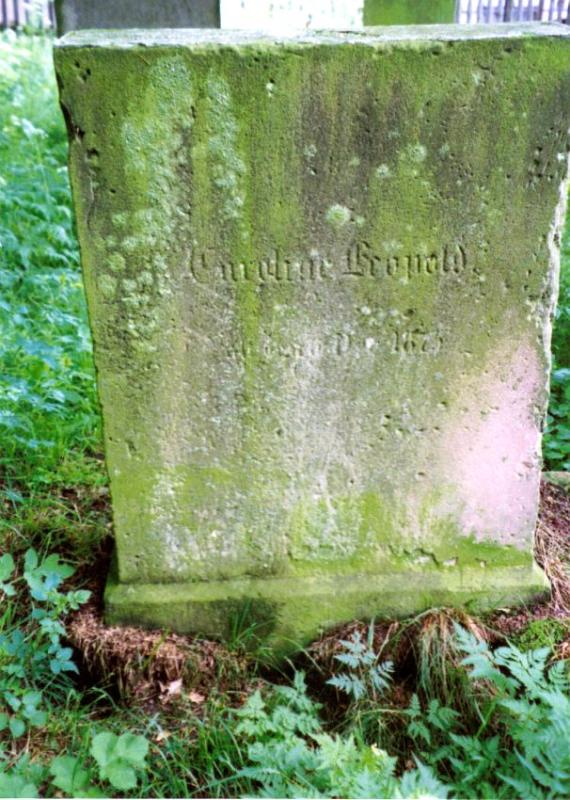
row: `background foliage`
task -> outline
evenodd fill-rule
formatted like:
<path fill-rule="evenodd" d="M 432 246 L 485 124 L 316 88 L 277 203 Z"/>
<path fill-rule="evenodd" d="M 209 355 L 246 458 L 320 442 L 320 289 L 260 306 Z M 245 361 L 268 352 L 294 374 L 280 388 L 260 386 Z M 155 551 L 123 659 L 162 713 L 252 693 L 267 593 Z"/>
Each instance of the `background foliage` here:
<path fill-rule="evenodd" d="M 70 462 L 84 472 L 83 456 L 99 448 L 100 432 L 91 347 L 79 267 L 78 248 L 74 232 L 66 164 L 67 150 L 66 135 L 58 103 L 51 59 L 51 41 L 46 37 L 17 36 L 6 32 L 0 39 L 0 435 L 1 439 L 0 464 L 7 490 L 18 491 L 18 484 L 54 483 L 68 473 Z"/>
<path fill-rule="evenodd" d="M 561 256 L 560 292 L 553 333 L 552 349 L 553 353 L 553 368 L 551 380 L 551 392 L 547 432 L 544 438 L 543 453 L 546 469 L 570 471 L 570 225 L 567 218 L 566 228 L 562 243 Z"/>

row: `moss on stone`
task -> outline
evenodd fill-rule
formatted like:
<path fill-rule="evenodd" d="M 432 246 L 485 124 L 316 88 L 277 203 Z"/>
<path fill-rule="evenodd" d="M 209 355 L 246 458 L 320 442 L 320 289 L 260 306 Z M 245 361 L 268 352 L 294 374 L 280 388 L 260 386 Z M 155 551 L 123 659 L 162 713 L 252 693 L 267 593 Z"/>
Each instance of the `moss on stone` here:
<path fill-rule="evenodd" d="M 372 575 L 322 576 L 288 579 L 229 581 L 174 584 L 123 584 L 111 574 L 105 593 L 106 617 L 109 624 L 135 624 L 150 627 L 165 627 L 222 639 L 231 637 L 233 622 L 248 612 L 252 616 L 258 638 L 267 644 L 263 652 L 277 660 L 302 648 L 322 631 L 338 623 L 375 616 L 401 617 L 438 605 L 466 608 L 472 613 L 507 604 L 527 603 L 545 593 L 544 576 L 535 566 L 498 568 L 492 571 L 492 581 L 488 582 L 478 569 L 455 572 L 444 571 L 428 573 L 422 576 L 416 570 Z"/>

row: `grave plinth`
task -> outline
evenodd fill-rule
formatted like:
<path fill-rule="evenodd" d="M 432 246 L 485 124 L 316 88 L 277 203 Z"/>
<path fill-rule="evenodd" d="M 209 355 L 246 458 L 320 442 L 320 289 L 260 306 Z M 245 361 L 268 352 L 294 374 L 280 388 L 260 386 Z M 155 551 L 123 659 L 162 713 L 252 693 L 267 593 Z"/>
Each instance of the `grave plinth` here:
<path fill-rule="evenodd" d="M 209 31 L 86 32 L 67 35 L 56 47 L 56 66 L 70 138 L 70 168 L 103 413 L 117 547 L 117 568 L 105 594 L 108 620 L 225 636 L 235 615 L 245 614 L 280 647 L 312 637 L 320 628 L 352 618 L 417 611 L 433 605 L 489 606 L 528 600 L 546 585 L 531 556 L 540 478 L 540 440 L 548 394 L 550 331 L 557 286 L 570 119 L 570 40 L 562 25 L 505 25 L 495 28 L 385 28 L 356 33 L 318 33 L 291 37 Z"/>

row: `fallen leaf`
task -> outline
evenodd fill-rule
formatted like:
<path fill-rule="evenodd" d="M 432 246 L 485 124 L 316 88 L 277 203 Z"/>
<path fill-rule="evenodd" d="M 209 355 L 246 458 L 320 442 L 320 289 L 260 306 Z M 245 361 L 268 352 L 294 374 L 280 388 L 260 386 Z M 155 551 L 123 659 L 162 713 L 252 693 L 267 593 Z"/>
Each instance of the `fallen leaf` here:
<path fill-rule="evenodd" d="M 168 697 L 174 697 L 180 695 L 182 691 L 182 686 L 183 682 L 182 679 L 178 679 L 171 682 L 166 686 L 165 695 Z"/>

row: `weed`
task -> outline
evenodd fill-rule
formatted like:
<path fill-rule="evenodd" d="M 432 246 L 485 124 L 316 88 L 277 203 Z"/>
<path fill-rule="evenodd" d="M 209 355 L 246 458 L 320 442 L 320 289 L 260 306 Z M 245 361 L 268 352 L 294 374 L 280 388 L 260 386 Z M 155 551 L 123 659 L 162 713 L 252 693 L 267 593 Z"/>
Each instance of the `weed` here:
<path fill-rule="evenodd" d="M 394 666 L 391 660 L 381 661 L 382 651 L 376 652 L 374 648 L 375 626 L 373 620 L 368 627 L 366 640 L 357 628 L 348 638 L 340 641 L 341 652 L 334 655 L 334 659 L 344 666 L 344 670 L 336 673 L 326 683 L 346 695 L 349 700 L 349 706 L 344 716 L 345 720 L 344 729 L 357 730 L 364 740 L 375 743 L 384 732 L 388 710 L 380 705 L 380 700 L 384 698 L 392 687 L 392 677 Z"/>
<path fill-rule="evenodd" d="M 60 699 L 69 683 L 63 679 L 66 673 L 77 672 L 71 649 L 61 644 L 66 632 L 61 619 L 70 611 L 76 609 L 89 598 L 89 592 L 80 590 L 63 593 L 59 587 L 73 572 L 72 568 L 62 563 L 56 554 L 40 560 L 35 550 L 31 549 L 25 554 L 23 574 L 21 578 L 16 577 L 14 561 L 9 553 L 0 557 L 0 593 L 12 600 L 3 616 L 0 631 L 0 731 L 8 729 L 13 739 L 22 736 L 30 726 L 43 727 L 47 721 L 46 698 Z M 26 604 L 27 612 L 22 624 L 22 614 L 16 614 L 14 607 L 17 584 L 20 580 L 26 584 L 29 595 L 25 600 L 18 594 L 18 602 Z"/>
<path fill-rule="evenodd" d="M 527 626 L 515 639 L 515 644 L 523 651 L 546 647 L 552 650 L 570 634 L 570 623 L 566 620 L 551 618 L 545 618 L 531 621 Z"/>
<path fill-rule="evenodd" d="M 553 359 L 553 367 L 551 381 L 551 391 L 547 427 L 543 440 L 543 453 L 547 470 L 570 470 L 570 225 L 567 221 L 566 229 L 561 248 L 562 262 L 560 288 L 552 341 Z"/>
<path fill-rule="evenodd" d="M 255 796 L 292 798 L 297 797 L 409 797 L 416 796 L 447 797 L 447 790 L 430 769 L 418 763 L 415 769 L 406 771 L 400 779 L 396 777 L 396 759 L 377 746 L 364 744 L 352 734 L 344 737 L 323 732 L 318 705 L 307 696 L 303 673 L 297 672 L 292 687 L 276 687 L 265 700 L 257 691 L 238 713 L 239 722 L 235 734 L 246 742 L 248 764 L 240 770 L 237 777 L 246 778 L 252 782 Z M 360 657 L 355 668 L 360 668 L 362 663 Z"/>
<path fill-rule="evenodd" d="M 97 778 L 103 782 L 107 782 L 114 788 L 122 791 L 134 789 L 138 781 L 137 773 L 146 772 L 147 765 L 145 760 L 148 753 L 149 744 L 145 737 L 127 732 L 119 736 L 108 731 L 103 731 L 93 737 L 90 749 L 90 755 L 96 764 L 96 768 L 76 757 L 70 756 L 60 756 L 51 762 L 50 769 L 53 785 L 72 797 L 101 797 L 101 789 L 94 782 Z"/>
<path fill-rule="evenodd" d="M 51 57 L 51 42 L 48 37 L 18 35 L 8 31 L 0 34 L 0 255 L 0 430 L 2 437 L 0 476 L 3 472 L 6 497 L 18 499 L 22 487 L 31 488 L 61 483 L 60 468 L 75 461 L 76 471 L 86 477 L 91 469 L 83 457 L 100 449 L 100 432 L 90 340 L 72 216 L 66 162 L 66 133 L 57 102 Z"/>
<path fill-rule="evenodd" d="M 409 648 L 415 667 L 417 691 L 426 702 L 435 699 L 442 701 L 444 705 L 451 705 L 462 710 L 463 715 L 473 714 L 473 703 L 472 688 L 469 684 L 465 669 L 461 666 L 462 657 L 455 633 L 456 624 L 459 623 L 477 639 L 485 640 L 489 634 L 480 623 L 464 611 L 453 609 L 433 609 L 419 615 L 402 626 L 400 636 L 404 641 L 404 649 Z"/>
<path fill-rule="evenodd" d="M 335 655 L 335 659 L 347 667 L 348 671 L 336 675 L 326 682 L 350 696 L 354 702 L 359 703 L 366 699 L 374 703 L 378 700 L 379 696 L 389 688 L 393 666 L 392 661 L 379 662 L 379 654 L 375 653 L 373 648 L 374 634 L 374 622 L 369 627 L 367 642 L 363 641 L 360 631 L 355 631 L 349 639 L 339 642 L 345 651 Z"/>
<path fill-rule="evenodd" d="M 470 732 L 465 733 L 464 720 L 454 710 L 445 708 L 434 700 L 426 710 L 415 697 L 408 711 L 410 720 L 408 731 L 420 749 L 421 756 L 451 787 L 455 797 L 530 797 L 534 798 L 565 797 L 570 793 L 570 685 L 565 665 L 560 661 L 549 667 L 551 651 L 547 648 L 524 652 L 513 646 L 501 647 L 492 652 L 488 644 L 456 624 L 457 647 L 463 652 L 462 664 L 468 668 L 471 682 L 488 686 L 477 702 L 478 723 Z"/>

